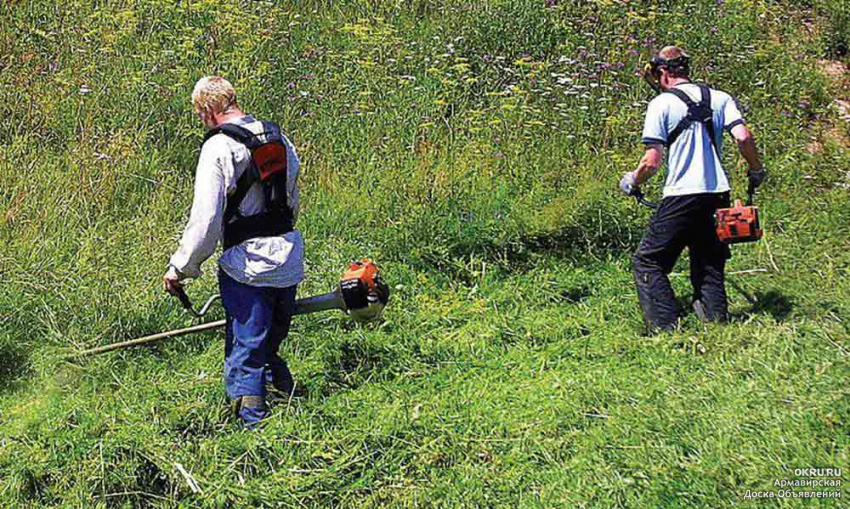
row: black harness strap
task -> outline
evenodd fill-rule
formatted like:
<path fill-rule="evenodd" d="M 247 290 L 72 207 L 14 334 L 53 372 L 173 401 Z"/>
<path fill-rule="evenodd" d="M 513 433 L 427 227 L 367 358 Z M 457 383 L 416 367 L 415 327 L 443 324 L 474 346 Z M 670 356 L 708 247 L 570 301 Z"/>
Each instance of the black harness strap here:
<path fill-rule="evenodd" d="M 689 128 L 695 121 L 704 124 L 712 146 L 719 159 L 720 153 L 716 143 L 713 119 L 713 111 L 711 107 L 711 100 L 709 88 L 703 85 L 698 85 L 701 95 L 701 99 L 699 103 L 695 103 L 688 94 L 677 88 L 673 88 L 664 92 L 673 94 L 685 103 L 688 109 L 688 114 L 673 130 L 668 136 L 667 147 L 671 146 L 685 130 Z"/>
<path fill-rule="evenodd" d="M 225 223 L 230 222 L 234 217 L 239 216 L 239 206 L 258 177 L 255 167 L 252 163 L 243 173 L 237 181 L 236 189 L 232 195 L 228 197 L 227 204 L 224 215 Z M 243 144 L 251 151 L 258 145 L 254 133 L 236 124 L 227 123 L 219 126 L 207 132 L 204 138 L 203 144 L 217 134 L 224 134 L 230 137 L 236 141 Z"/>
<path fill-rule="evenodd" d="M 253 158 L 253 151 L 264 144 L 260 140 L 260 136 L 266 136 L 268 143 L 283 143 L 279 128 L 272 122 L 262 121 L 263 132 L 256 134 L 245 128 L 235 124 L 225 123 L 211 130 L 205 135 L 203 143 L 218 134 L 224 134 L 247 147 L 252 155 L 251 163 L 237 180 L 235 192 L 228 197 L 224 215 L 224 233 L 223 244 L 225 250 L 246 240 L 257 237 L 281 235 L 294 230 L 294 219 L 291 208 L 283 205 L 283 210 L 270 208 L 273 184 L 263 185 L 263 189 L 267 211 L 244 217 L 239 211 L 240 205 L 254 184 L 261 181 L 260 175 Z M 283 200 L 286 200 L 286 171 L 284 170 L 278 185 L 282 188 Z"/>

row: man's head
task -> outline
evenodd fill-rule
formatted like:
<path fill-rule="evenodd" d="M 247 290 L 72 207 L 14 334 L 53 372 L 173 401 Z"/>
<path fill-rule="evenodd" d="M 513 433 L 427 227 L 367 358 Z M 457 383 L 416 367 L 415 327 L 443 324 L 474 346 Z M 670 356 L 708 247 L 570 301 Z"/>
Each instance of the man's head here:
<path fill-rule="evenodd" d="M 234 87 L 228 80 L 218 76 L 208 76 L 200 79 L 196 84 L 192 93 L 192 102 L 195 112 L 201 121 L 208 129 L 213 129 L 219 122 L 217 118 L 239 110 Z"/>
<path fill-rule="evenodd" d="M 690 57 L 680 48 L 676 46 L 665 46 L 657 55 L 653 57 L 650 63 L 651 71 L 653 79 L 665 90 L 671 88 L 680 82 L 689 80 L 689 63 Z"/>

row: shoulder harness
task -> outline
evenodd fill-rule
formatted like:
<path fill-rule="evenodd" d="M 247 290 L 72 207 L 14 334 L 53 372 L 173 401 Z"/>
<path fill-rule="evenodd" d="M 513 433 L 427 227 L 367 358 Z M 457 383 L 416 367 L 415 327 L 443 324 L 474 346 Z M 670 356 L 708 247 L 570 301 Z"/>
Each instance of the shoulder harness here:
<path fill-rule="evenodd" d="M 695 103 L 688 94 L 676 88 L 671 88 L 663 93 L 669 93 L 677 97 L 686 104 L 688 111 L 687 116 L 679 122 L 679 123 L 668 136 L 667 147 L 671 146 L 685 130 L 689 128 L 694 122 L 698 122 L 704 125 L 710 138 L 711 144 L 719 159 L 720 153 L 716 143 L 713 119 L 713 112 L 711 105 L 710 89 L 704 85 L 698 85 L 701 95 L 701 99 L 699 103 Z"/>
<path fill-rule="evenodd" d="M 240 243 L 253 238 L 282 235 L 295 229 L 293 212 L 287 201 L 287 148 L 278 126 L 272 122 L 262 121 L 262 132 L 255 133 L 239 125 L 228 123 L 223 124 L 211 130 L 204 136 L 203 144 L 217 134 L 224 134 L 247 147 L 251 155 L 251 163 L 237 181 L 236 191 L 228 197 L 224 215 L 224 231 L 223 244 L 225 250 Z M 259 183 L 263 190 L 265 201 L 265 211 L 249 216 L 243 216 L 238 209 L 254 183 Z"/>

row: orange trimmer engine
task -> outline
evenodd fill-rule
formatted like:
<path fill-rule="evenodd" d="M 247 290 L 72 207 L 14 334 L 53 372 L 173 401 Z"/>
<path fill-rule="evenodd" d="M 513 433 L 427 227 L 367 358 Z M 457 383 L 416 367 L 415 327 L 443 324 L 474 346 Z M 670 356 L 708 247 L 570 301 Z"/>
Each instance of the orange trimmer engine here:
<path fill-rule="evenodd" d="M 370 295 L 381 298 L 385 290 L 378 287 L 382 285 L 380 279 L 378 268 L 371 259 L 365 259 L 361 261 L 354 261 L 350 262 L 348 269 L 343 273 L 340 279 L 340 290 L 346 309 L 351 310 L 362 309 L 370 305 L 369 298 Z"/>
<path fill-rule="evenodd" d="M 716 229 L 719 239 L 726 244 L 732 244 L 759 241 L 763 233 L 760 226 L 758 212 L 758 207 L 749 204 L 745 206 L 740 200 L 736 200 L 733 207 L 720 209 L 716 210 Z"/>
<path fill-rule="evenodd" d="M 339 286 L 335 291 L 325 294 L 300 299 L 296 301 L 293 315 L 307 314 L 332 309 L 340 309 L 358 322 L 369 322 L 379 318 L 390 297 L 389 287 L 381 280 L 380 271 L 376 264 L 367 258 L 360 261 L 351 262 L 340 278 Z"/>

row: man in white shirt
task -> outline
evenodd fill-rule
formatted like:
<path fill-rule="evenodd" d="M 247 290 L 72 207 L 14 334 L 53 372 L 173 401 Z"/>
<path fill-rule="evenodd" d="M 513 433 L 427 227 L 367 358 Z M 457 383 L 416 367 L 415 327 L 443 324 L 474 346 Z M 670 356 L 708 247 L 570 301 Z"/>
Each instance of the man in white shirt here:
<path fill-rule="evenodd" d="M 258 121 L 240 110 L 233 86 L 224 78 L 213 76 L 200 79 L 192 92 L 193 108 L 208 131 L 198 161 L 191 214 L 179 247 L 170 260 L 168 270 L 163 278 L 165 291 L 178 293 L 184 279 L 200 277 L 202 263 L 214 253 L 220 240 L 224 250 L 218 261 L 218 274 L 221 297 L 227 318 L 224 375 L 227 392 L 241 421 L 250 426 L 268 415 L 265 399 L 269 387 L 290 394 L 295 388 L 287 365 L 278 355 L 279 344 L 288 334 L 297 286 L 304 276 L 302 235 L 294 226 L 298 211 L 298 177 L 300 162 L 293 146 L 274 123 Z"/>
<path fill-rule="evenodd" d="M 689 57 L 679 47 L 667 46 L 652 60 L 651 77 L 661 92 L 648 106 L 642 138 L 646 151 L 636 170 L 625 174 L 619 187 L 630 196 L 661 167 L 664 148 L 668 150 L 667 171 L 662 200 L 633 259 L 633 268 L 639 299 L 649 331 L 670 330 L 676 327 L 680 310 L 667 275 L 686 246 L 689 252 L 695 311 L 705 320 L 723 322 L 727 319 L 727 301 L 723 273 L 730 249 L 717 238 L 714 222 L 715 209 L 729 206 L 730 183 L 721 163 L 722 132 L 730 132 L 749 166 L 748 175 L 751 190 L 759 187 L 766 175 L 753 139 L 733 98 L 726 93 L 693 83 L 689 80 Z"/>

